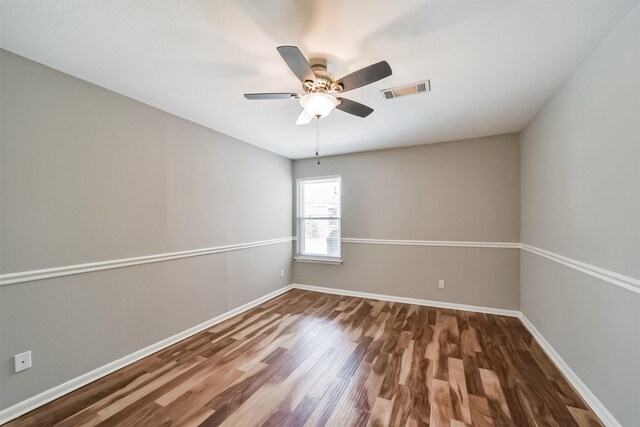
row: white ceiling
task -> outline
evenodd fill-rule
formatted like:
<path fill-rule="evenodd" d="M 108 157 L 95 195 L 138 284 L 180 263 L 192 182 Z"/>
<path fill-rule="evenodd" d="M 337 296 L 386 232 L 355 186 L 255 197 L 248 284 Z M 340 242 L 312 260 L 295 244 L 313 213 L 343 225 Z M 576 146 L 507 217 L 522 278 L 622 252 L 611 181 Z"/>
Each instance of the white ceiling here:
<path fill-rule="evenodd" d="M 275 1 L 111 1 L 83 0 L 63 1 L 1 0 L 0 45 L 10 51 L 237 138 L 291 158 L 311 157 L 315 150 L 315 126 L 295 126 L 300 107 L 295 101 L 248 101 L 241 96 L 246 92 L 298 92 L 301 86 L 275 50 L 279 44 L 297 45 L 307 57 L 328 57 L 330 70 L 336 78 L 384 58 L 391 64 L 393 76 L 349 93 L 347 97 L 373 107 L 376 111 L 364 120 L 336 110 L 321 122 L 321 154 L 333 154 L 451 140 L 519 131 L 637 1 L 305 1 L 297 0 Z M 386 101 L 378 90 L 424 79 L 432 79 L 432 93 Z"/>

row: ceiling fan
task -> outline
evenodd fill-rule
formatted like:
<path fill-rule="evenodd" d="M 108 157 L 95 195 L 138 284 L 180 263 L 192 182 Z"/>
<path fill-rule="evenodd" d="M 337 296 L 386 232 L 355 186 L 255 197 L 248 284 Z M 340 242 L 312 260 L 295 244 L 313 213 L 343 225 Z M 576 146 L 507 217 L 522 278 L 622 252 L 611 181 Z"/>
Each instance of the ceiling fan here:
<path fill-rule="evenodd" d="M 279 46 L 277 50 L 289 67 L 302 83 L 304 94 L 290 93 L 249 93 L 244 95 L 246 99 L 255 100 L 284 99 L 294 99 L 299 101 L 303 109 L 295 124 L 301 125 L 309 123 L 314 118 L 321 118 L 327 116 L 335 108 L 347 113 L 363 118 L 375 111 L 366 105 L 341 97 L 342 93 L 373 83 L 391 75 L 393 70 L 385 60 L 363 68 L 336 80 L 327 70 L 326 65 L 320 64 L 310 64 L 298 48 L 294 46 Z"/>

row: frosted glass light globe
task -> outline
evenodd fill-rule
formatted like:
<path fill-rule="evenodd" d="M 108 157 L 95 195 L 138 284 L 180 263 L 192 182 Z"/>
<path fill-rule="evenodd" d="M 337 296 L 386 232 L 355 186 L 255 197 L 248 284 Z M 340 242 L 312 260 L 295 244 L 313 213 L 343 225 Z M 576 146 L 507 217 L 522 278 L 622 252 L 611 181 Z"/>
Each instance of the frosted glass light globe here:
<path fill-rule="evenodd" d="M 327 116 L 336 106 L 338 104 L 338 100 L 334 96 L 324 93 L 311 93 L 304 96 L 300 99 L 300 104 L 308 114 L 314 117 L 318 116 L 323 117 Z"/>

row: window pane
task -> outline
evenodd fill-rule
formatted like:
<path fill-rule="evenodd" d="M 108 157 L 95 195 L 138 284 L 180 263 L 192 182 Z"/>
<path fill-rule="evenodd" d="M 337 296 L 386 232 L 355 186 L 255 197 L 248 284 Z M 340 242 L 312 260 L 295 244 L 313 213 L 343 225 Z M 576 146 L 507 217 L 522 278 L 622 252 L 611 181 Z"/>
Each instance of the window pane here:
<path fill-rule="evenodd" d="M 301 181 L 299 190 L 300 192 L 300 216 L 303 218 L 316 217 L 340 217 L 340 182 L 338 178 L 330 181 L 325 180 L 317 181 Z"/>
<path fill-rule="evenodd" d="M 311 255 L 331 257 L 340 257 L 340 223 L 338 219 L 300 219 L 301 243 L 300 250 L 303 255 Z"/>

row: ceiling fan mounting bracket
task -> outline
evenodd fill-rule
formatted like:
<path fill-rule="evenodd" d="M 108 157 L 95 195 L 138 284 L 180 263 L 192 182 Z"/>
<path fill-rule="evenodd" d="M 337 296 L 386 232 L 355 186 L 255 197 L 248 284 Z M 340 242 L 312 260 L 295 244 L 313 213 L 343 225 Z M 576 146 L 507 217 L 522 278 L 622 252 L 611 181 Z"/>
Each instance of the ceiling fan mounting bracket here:
<path fill-rule="evenodd" d="M 320 62 L 314 62 L 311 66 L 311 68 L 314 72 L 319 71 L 323 72 L 327 72 L 327 65 Z M 316 61 L 321 61 L 319 60 L 313 60 Z"/>

